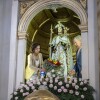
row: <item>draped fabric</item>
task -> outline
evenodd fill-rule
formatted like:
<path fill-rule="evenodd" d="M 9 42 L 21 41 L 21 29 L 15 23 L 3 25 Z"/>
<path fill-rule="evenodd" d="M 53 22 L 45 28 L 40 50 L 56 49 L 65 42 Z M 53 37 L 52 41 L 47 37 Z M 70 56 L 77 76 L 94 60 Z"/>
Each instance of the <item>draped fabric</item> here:
<path fill-rule="evenodd" d="M 68 71 L 72 69 L 73 68 L 73 64 L 72 51 L 71 44 L 68 37 L 66 36 L 68 35 L 66 35 L 60 34 L 62 35 L 58 35 L 53 38 L 52 43 L 51 43 L 53 48 L 52 55 L 52 59 L 55 60 L 60 60 L 58 61 L 62 64 L 61 67 L 60 72 L 62 72 L 62 77 L 64 75 L 68 75 Z"/>

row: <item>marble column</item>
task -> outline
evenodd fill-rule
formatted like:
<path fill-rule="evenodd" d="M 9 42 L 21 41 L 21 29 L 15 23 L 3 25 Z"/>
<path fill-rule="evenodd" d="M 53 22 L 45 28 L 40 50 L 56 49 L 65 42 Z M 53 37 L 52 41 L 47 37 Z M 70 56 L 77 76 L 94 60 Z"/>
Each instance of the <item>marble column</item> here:
<path fill-rule="evenodd" d="M 26 41 L 27 43 L 26 38 L 26 33 L 22 32 L 21 32 L 19 33 L 18 34 L 18 45 L 17 50 L 18 48 L 17 55 L 17 63 L 16 76 L 16 87 L 17 89 L 20 84 L 20 82 L 24 82 L 25 66 L 26 56 Z"/>
<path fill-rule="evenodd" d="M 89 74 L 90 84 L 93 86 L 96 91 L 94 95 L 95 99 L 96 100 L 100 100 L 99 89 L 100 89 L 99 86 L 100 82 L 99 84 L 100 81 L 99 80 L 99 69 L 100 71 L 99 66 L 99 46 L 98 42 L 99 40 L 98 36 L 99 38 L 97 27 L 98 29 L 97 24 L 98 26 L 97 21 L 97 1 L 95 0 L 88 0 L 88 37 L 89 51 Z"/>
<path fill-rule="evenodd" d="M 16 73 L 16 64 L 17 58 L 16 60 L 17 56 L 16 58 L 17 50 L 17 23 L 18 15 L 17 17 L 18 13 L 18 1 L 16 0 L 17 1 L 13 1 L 12 5 L 12 9 L 11 24 L 11 28 L 10 43 L 10 51 L 9 55 L 10 53 L 9 62 L 9 71 L 8 86 L 8 99 L 6 100 L 9 100 L 11 95 L 10 95 L 13 91 L 15 87 Z"/>
<path fill-rule="evenodd" d="M 89 57 L 88 52 L 88 31 L 87 33 L 88 29 L 87 31 L 87 25 L 80 25 L 79 27 L 81 31 L 82 45 L 82 79 L 88 79 L 89 77 L 89 72 L 88 67 L 89 69 L 88 65 L 89 67 L 88 62 L 88 57 L 89 59 L 88 55 Z"/>

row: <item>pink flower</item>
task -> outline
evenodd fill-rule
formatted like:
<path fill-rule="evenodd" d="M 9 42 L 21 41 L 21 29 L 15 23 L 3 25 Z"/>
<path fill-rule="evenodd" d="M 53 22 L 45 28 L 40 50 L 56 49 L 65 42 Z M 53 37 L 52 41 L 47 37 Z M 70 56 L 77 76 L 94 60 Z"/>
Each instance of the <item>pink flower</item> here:
<path fill-rule="evenodd" d="M 59 82 L 58 81 L 58 79 L 55 79 L 55 83 Z"/>
<path fill-rule="evenodd" d="M 67 89 L 63 89 L 63 92 L 66 93 L 67 91 Z"/>
<path fill-rule="evenodd" d="M 61 92 L 63 91 L 60 89 L 58 89 L 59 94 Z"/>
<path fill-rule="evenodd" d="M 31 83 L 29 83 L 30 88 L 32 86 L 34 85 Z"/>
<path fill-rule="evenodd" d="M 64 89 L 66 88 L 63 86 L 61 86 L 62 91 Z"/>
<path fill-rule="evenodd" d="M 28 93 L 30 92 L 26 92 L 26 95 L 30 94 Z"/>
<path fill-rule="evenodd" d="M 48 82 L 49 80 L 49 78 L 44 79 Z"/>
<path fill-rule="evenodd" d="M 72 83 L 73 88 L 76 84 L 77 83 Z"/>

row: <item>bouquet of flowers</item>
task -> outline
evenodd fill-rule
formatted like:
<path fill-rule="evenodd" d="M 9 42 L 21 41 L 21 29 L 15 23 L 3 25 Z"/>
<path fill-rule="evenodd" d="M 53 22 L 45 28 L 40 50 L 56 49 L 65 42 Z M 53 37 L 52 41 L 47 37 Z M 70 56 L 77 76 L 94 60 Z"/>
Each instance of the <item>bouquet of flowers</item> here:
<path fill-rule="evenodd" d="M 52 70 L 53 69 L 57 70 L 58 69 L 60 68 L 61 64 L 58 60 L 46 59 L 48 60 L 45 60 L 43 65 L 47 72 Z"/>
<path fill-rule="evenodd" d="M 24 100 L 25 97 L 31 93 L 41 89 L 47 89 L 54 94 L 61 100 L 94 100 L 93 95 L 94 90 L 92 86 L 89 85 L 89 79 L 82 80 L 81 78 L 79 79 L 75 78 L 68 80 L 63 79 L 65 78 L 61 78 L 58 76 L 56 76 L 54 68 L 53 70 L 50 71 L 52 72 L 48 72 L 46 76 L 47 77 L 43 79 L 39 78 L 38 77 L 33 80 L 29 81 L 24 84 L 25 83 L 20 84 L 19 88 L 12 93 L 12 97 L 11 100 Z"/>

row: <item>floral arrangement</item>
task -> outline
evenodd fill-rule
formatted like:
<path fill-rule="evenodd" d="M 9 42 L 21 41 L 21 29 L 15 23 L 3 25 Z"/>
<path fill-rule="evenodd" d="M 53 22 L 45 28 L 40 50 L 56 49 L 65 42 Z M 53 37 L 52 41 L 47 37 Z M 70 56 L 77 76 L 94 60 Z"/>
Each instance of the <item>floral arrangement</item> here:
<path fill-rule="evenodd" d="M 61 100 L 94 100 L 93 95 L 94 90 L 92 86 L 89 85 L 89 80 L 87 79 L 83 80 L 81 79 L 73 78 L 69 80 L 63 79 L 65 78 L 59 78 L 61 77 L 57 76 L 56 77 L 55 70 L 51 70 L 53 71 L 47 73 L 46 78 L 40 78 L 40 79 L 37 77 L 33 80 L 26 82 L 25 84 L 21 83 L 19 87 L 12 95 L 12 96 L 11 100 L 24 100 L 25 97 L 31 93 L 36 91 L 40 89 L 47 89 L 54 94 Z"/>
<path fill-rule="evenodd" d="M 61 64 L 58 60 L 53 60 L 49 58 L 48 59 L 44 61 L 44 65 L 43 65 L 47 72 L 52 70 L 53 69 L 58 70 L 60 68 Z"/>

